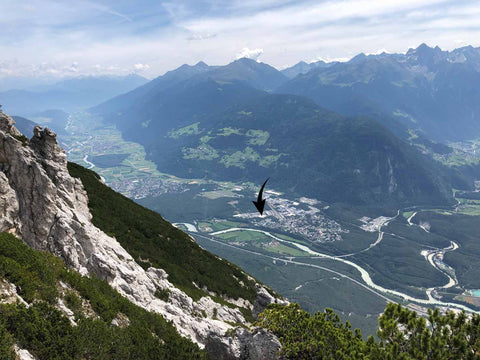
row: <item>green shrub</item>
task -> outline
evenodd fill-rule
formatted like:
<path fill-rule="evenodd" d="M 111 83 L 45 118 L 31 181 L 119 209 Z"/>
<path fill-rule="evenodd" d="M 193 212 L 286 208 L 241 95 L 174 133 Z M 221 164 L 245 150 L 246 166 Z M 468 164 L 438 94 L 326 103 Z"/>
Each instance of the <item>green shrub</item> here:
<path fill-rule="evenodd" d="M 311 315 L 300 308 L 298 304 L 291 304 L 287 306 L 271 305 L 260 315 L 256 325 L 269 329 L 277 336 L 282 344 L 282 354 L 288 359 L 338 359 L 401 360 L 443 360 L 480 359 L 480 314 L 467 315 L 463 312 L 458 314 L 451 312 L 441 315 L 438 309 L 428 311 L 428 321 L 414 312 L 397 304 L 389 303 L 379 319 L 378 343 L 371 335 L 367 340 L 363 341 L 359 330 L 352 331 L 348 322 L 342 324 L 338 316 L 330 309 Z"/>
<path fill-rule="evenodd" d="M 76 317 L 78 317 L 82 315 L 82 301 L 78 295 L 73 291 L 69 290 L 65 295 L 64 300 L 65 304 L 69 309 L 73 311 Z"/>
<path fill-rule="evenodd" d="M 25 135 L 21 134 L 20 135 L 10 134 L 13 137 L 17 140 L 21 142 L 23 146 L 26 146 L 28 144 L 29 140 Z"/>
<path fill-rule="evenodd" d="M 6 330 L 4 326 L 3 321 L 0 321 L 0 360 L 15 360 L 16 358 L 15 353 L 13 348 L 14 344 L 14 339 L 12 335 Z"/>
<path fill-rule="evenodd" d="M 105 282 L 95 277 L 85 277 L 66 267 L 64 263 L 52 254 L 31 249 L 11 234 L 0 233 L 0 276 L 15 284 L 20 295 L 33 304 L 27 308 L 21 304 L 0 304 L 0 358 L 8 359 L 9 344 L 16 342 L 20 347 L 28 350 L 38 359 L 184 359 L 206 359 L 205 353 L 189 340 L 180 336 L 172 324 L 166 321 L 161 315 L 149 312 L 135 305 L 119 294 Z M 73 289 L 65 295 L 65 304 L 75 312 L 78 326 L 73 326 L 67 318 L 53 306 L 58 296 L 56 285 L 61 280 Z M 99 319 L 85 318 L 81 313 L 81 300 L 77 294 L 88 300 Z M 130 325 L 124 328 L 109 325 L 118 312 L 125 314 L 130 320 Z"/>
<path fill-rule="evenodd" d="M 172 292 L 168 289 L 157 289 L 154 294 L 156 297 L 164 301 L 168 301 L 171 293 Z"/>

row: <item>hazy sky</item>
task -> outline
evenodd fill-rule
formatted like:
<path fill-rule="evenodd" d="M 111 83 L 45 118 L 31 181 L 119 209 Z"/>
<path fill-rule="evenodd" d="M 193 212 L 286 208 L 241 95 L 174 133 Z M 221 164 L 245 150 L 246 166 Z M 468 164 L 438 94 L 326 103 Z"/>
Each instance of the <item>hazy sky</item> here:
<path fill-rule="evenodd" d="M 93 1 L 71 0 L 0 0 L 0 76 L 65 76 L 95 74 L 125 74 L 133 72 L 152 78 L 185 63 L 193 64 L 201 60 L 211 65 L 225 64 L 241 56 L 248 56 L 281 68 L 292 65 L 301 60 L 309 62 L 318 59 L 332 60 L 350 58 L 358 53 L 403 52 L 424 42 L 431 46 L 437 45 L 448 50 L 466 45 L 480 46 L 480 1 L 402 0 L 352 0 L 340 1 L 278 0 L 193 0 L 181 1 L 137 0 Z"/>

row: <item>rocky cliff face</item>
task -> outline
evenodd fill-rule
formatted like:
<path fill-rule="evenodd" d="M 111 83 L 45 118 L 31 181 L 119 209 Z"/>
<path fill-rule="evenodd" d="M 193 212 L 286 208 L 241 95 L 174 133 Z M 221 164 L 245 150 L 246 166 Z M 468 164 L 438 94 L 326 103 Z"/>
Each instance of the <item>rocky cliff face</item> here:
<path fill-rule="evenodd" d="M 88 199 L 80 180 L 72 178 L 67 171 L 67 159 L 64 150 L 58 146 L 55 133 L 48 129 L 36 127 L 32 139 L 23 138 L 14 125 L 13 119 L 0 111 L 0 232 L 12 232 L 33 248 L 51 252 L 60 257 L 73 268 L 83 274 L 93 274 L 105 280 L 131 301 L 148 310 L 162 314 L 167 320 L 171 320 L 182 335 L 189 337 L 203 347 L 211 339 L 223 339 L 219 342 L 226 346 L 225 353 L 234 354 L 233 358 L 256 359 L 262 358 L 255 355 L 255 351 L 242 344 L 251 342 L 249 332 L 244 332 L 233 340 L 224 333 L 233 327 L 227 323 L 247 323 L 240 310 L 220 305 L 207 296 L 196 302 L 169 282 L 168 276 L 163 269 L 150 268 L 145 272 L 115 239 L 105 234 L 91 223 L 91 215 L 88 208 Z M 265 288 L 260 288 L 259 299 L 255 305 L 255 313 L 270 301 L 274 301 L 273 297 L 266 295 Z M 164 301 L 154 296 L 157 290 L 170 290 L 169 302 Z M 212 319 L 213 308 L 217 308 L 216 319 Z M 246 352 L 253 354 L 247 356 Z"/>

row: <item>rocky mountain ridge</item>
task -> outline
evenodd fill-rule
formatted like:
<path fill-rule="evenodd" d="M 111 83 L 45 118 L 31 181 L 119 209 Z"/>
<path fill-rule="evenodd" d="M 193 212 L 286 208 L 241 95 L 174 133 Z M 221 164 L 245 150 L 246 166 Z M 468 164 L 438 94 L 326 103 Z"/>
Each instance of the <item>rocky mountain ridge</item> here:
<path fill-rule="evenodd" d="M 311 70 L 296 76 L 276 89 L 276 92 L 294 94 L 308 97 L 321 106 L 348 115 L 356 115 L 360 114 L 372 116 L 393 130 L 396 122 L 407 128 L 432 140 L 444 142 L 472 139 L 479 136 L 478 118 L 480 113 L 478 83 L 480 76 L 480 48 L 468 46 L 445 52 L 437 46 L 433 48 L 422 44 L 415 49 L 410 49 L 405 53 L 366 55 L 362 53 L 346 62 L 310 65 Z"/>
<path fill-rule="evenodd" d="M 207 344 L 215 344 L 211 349 L 223 348 L 226 354 L 234 354 L 235 358 L 263 358 L 244 355 L 262 352 L 261 348 L 250 349 L 256 343 L 263 343 L 262 348 L 267 349 L 264 343 L 267 337 L 274 348 L 278 348 L 278 340 L 273 339 L 271 334 L 260 335 L 243 330 L 237 330 L 243 335 L 232 338 L 224 334 L 235 327 L 229 324 L 248 324 L 240 310 L 218 304 L 207 295 L 196 301 L 174 286 L 168 279 L 168 275 L 164 270 L 151 267 L 145 271 L 119 243 L 115 238 L 109 236 L 93 225 L 91 221 L 92 217 L 88 207 L 88 198 L 80 180 L 70 176 L 68 172 L 66 154 L 57 144 L 55 132 L 36 126 L 32 139 L 28 140 L 14 126 L 14 120 L 0 111 L 0 210 L 2 214 L 0 221 L 0 232 L 13 233 L 33 248 L 48 251 L 60 257 L 70 266 L 82 274 L 93 274 L 107 282 L 130 301 L 148 310 L 159 313 L 174 324 L 180 334 L 190 338 L 202 348 Z M 256 303 L 249 305 L 258 311 L 270 302 L 277 301 L 259 284 L 259 296 Z M 155 296 L 157 290 L 169 291 L 169 300 L 165 301 Z"/>

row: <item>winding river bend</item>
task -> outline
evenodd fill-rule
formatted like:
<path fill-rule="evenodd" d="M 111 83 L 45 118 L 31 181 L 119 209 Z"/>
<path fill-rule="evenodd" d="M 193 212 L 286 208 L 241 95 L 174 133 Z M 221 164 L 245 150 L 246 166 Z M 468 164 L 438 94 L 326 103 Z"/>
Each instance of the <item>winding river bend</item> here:
<path fill-rule="evenodd" d="M 377 291 L 385 295 L 396 296 L 401 298 L 406 301 L 410 301 L 415 303 L 427 305 L 432 305 L 455 308 L 471 312 L 478 312 L 465 305 L 441 301 L 433 298 L 432 293 L 435 288 L 429 288 L 426 292 L 428 299 L 420 299 L 401 292 L 385 288 L 373 282 L 369 274 L 364 268 L 353 262 L 337 256 L 333 256 L 315 251 L 304 245 L 300 244 L 276 237 L 267 231 L 249 228 L 231 228 L 229 229 L 223 230 L 211 233 L 209 235 L 213 236 L 234 231 L 253 231 L 262 233 L 282 243 L 287 243 L 296 247 L 299 249 L 319 258 L 325 258 L 341 262 L 355 268 L 356 270 L 360 272 L 362 280 L 368 287 Z M 449 282 L 440 288 L 446 288 L 454 286 L 456 283 L 456 279 L 454 279 L 447 273 L 438 267 L 433 260 L 433 254 L 432 256 L 430 264 L 449 277 Z M 441 251 L 452 251 L 459 247 L 456 243 L 452 242 L 448 248 L 438 250 Z M 293 261 L 286 261 L 288 262 L 306 266 L 310 266 L 313 264 L 309 264 Z"/>

